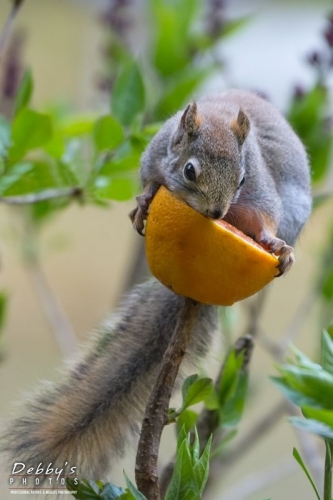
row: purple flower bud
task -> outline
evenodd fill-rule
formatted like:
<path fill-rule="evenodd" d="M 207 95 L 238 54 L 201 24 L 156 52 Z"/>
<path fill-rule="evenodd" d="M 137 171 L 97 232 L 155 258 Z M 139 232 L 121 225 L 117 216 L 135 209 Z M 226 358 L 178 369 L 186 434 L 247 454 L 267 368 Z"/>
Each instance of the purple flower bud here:
<path fill-rule="evenodd" d="M 324 37 L 326 41 L 330 48 L 333 48 L 333 23 L 325 30 L 324 35 Z"/>
<path fill-rule="evenodd" d="M 306 91 L 303 86 L 302 86 L 298 84 L 294 88 L 293 94 L 293 98 L 296 100 L 301 100 L 306 95 Z"/>
<path fill-rule="evenodd" d="M 307 61 L 310 65 L 315 66 L 319 66 L 322 62 L 322 56 L 318 51 L 314 51 L 307 56 Z"/>
<path fill-rule="evenodd" d="M 20 33 L 15 33 L 9 46 L 7 50 L 5 58 L 3 62 L 2 69 L 2 85 L 1 92 L 2 96 L 6 99 L 13 100 L 15 97 L 19 86 L 22 73 L 22 63 L 21 59 L 22 53 L 22 47 L 24 40 L 24 35 L 21 31 Z"/>

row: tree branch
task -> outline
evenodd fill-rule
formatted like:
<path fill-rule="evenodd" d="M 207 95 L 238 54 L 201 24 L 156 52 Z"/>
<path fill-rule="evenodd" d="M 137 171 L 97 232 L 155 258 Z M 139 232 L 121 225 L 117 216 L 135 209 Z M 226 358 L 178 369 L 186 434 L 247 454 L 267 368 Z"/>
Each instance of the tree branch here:
<path fill-rule="evenodd" d="M 7 18 L 0 34 L 0 61 L 3 54 L 7 41 L 10 35 L 14 21 L 22 4 L 23 4 L 24 0 L 12 0 L 12 7 Z"/>
<path fill-rule="evenodd" d="M 157 464 L 160 440 L 163 429 L 167 422 L 167 412 L 173 386 L 188 345 L 199 310 L 202 306 L 190 299 L 185 298 L 175 329 L 168 348 L 165 354 L 162 366 L 155 385 L 148 402 L 143 421 L 136 459 L 136 468 L 135 472 L 138 489 L 146 496 L 148 500 L 158 500 L 161 498 L 157 472 Z"/>
<path fill-rule="evenodd" d="M 54 189 L 47 189 L 38 193 L 34 193 L 20 196 L 7 196 L 0 197 L 0 203 L 3 203 L 13 205 L 26 205 L 33 204 L 38 202 L 67 197 L 78 197 L 82 195 L 82 189 L 79 187 L 72 187 L 74 188 Z"/>

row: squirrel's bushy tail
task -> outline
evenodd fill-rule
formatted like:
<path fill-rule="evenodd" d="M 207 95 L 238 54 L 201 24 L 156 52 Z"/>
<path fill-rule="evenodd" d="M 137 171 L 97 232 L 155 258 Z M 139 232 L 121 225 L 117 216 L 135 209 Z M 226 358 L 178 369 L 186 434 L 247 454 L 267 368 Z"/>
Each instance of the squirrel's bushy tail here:
<path fill-rule="evenodd" d="M 64 374 L 61 381 L 42 386 L 30 399 L 24 402 L 21 415 L 11 421 L 2 437 L 2 447 L 6 453 L 6 462 L 11 470 L 14 462 L 23 462 L 29 467 L 35 467 L 41 462 L 45 467 L 52 462 L 53 466 L 63 467 L 66 462 L 76 467 L 76 475 L 90 479 L 103 479 L 110 470 L 112 458 L 122 455 L 128 436 L 138 431 L 146 404 L 167 346 L 174 329 L 183 300 L 153 279 L 133 289 L 115 314 L 103 324 L 86 350 Z M 186 358 L 192 362 L 204 356 L 216 326 L 216 312 L 214 307 L 200 306 L 200 313 Z"/>

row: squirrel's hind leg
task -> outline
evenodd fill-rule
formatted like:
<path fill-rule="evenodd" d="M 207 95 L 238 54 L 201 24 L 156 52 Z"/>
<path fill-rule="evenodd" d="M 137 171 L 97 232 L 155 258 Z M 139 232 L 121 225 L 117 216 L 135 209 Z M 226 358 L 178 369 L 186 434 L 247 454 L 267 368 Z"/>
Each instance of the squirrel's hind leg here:
<path fill-rule="evenodd" d="M 147 218 L 150 205 L 154 197 L 160 186 L 160 185 L 154 182 L 152 182 L 147 184 L 145 188 L 144 193 L 136 197 L 137 207 L 130 212 L 129 216 L 133 224 L 135 230 L 142 236 L 144 236 L 144 223 Z"/>

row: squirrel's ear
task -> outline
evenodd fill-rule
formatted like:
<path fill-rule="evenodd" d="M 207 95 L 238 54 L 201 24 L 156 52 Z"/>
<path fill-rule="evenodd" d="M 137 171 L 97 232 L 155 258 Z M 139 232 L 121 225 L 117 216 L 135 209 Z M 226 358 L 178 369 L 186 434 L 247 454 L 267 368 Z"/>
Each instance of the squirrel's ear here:
<path fill-rule="evenodd" d="M 174 145 L 178 144 L 182 139 L 185 133 L 189 136 L 195 135 L 198 131 L 200 127 L 201 123 L 201 119 L 197 112 L 197 105 L 195 101 L 187 106 L 181 117 L 178 129 L 176 135 L 174 139 Z"/>
<path fill-rule="evenodd" d="M 232 121 L 230 125 L 232 130 L 235 134 L 240 145 L 242 145 L 244 142 L 249 132 L 250 128 L 250 122 L 247 116 L 243 111 L 244 110 L 240 109 L 237 118 Z"/>

